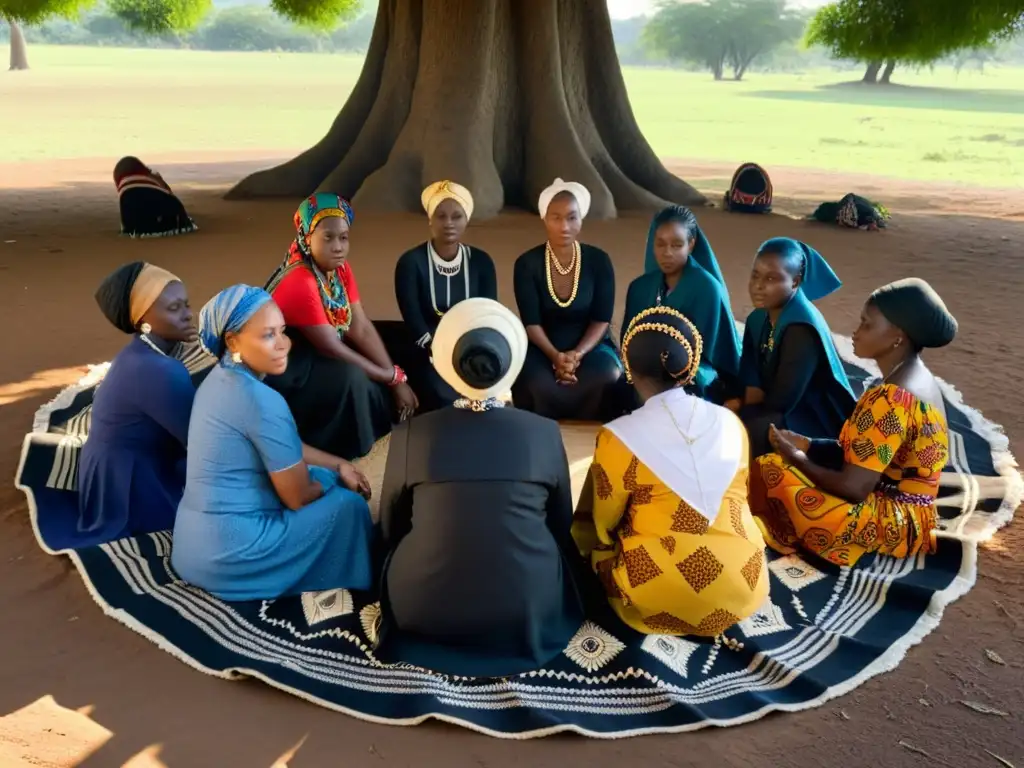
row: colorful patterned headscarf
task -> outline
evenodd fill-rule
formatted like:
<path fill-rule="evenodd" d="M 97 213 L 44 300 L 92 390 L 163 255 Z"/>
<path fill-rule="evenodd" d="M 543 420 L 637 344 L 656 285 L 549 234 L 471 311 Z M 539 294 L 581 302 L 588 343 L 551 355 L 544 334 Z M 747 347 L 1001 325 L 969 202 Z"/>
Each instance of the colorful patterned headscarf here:
<path fill-rule="evenodd" d="M 264 289 L 271 294 L 279 283 L 295 268 L 308 268 L 316 279 L 320 298 L 328 319 L 340 334 L 347 332 L 352 322 L 351 307 L 343 283 L 335 270 L 326 276 L 315 263 L 310 246 L 310 239 L 318 224 L 327 218 L 338 217 L 345 219 L 351 228 L 354 221 L 354 212 L 348 201 L 337 194 L 320 192 L 312 195 L 302 202 L 294 216 L 294 222 L 297 234 L 283 262 L 271 277 Z"/>

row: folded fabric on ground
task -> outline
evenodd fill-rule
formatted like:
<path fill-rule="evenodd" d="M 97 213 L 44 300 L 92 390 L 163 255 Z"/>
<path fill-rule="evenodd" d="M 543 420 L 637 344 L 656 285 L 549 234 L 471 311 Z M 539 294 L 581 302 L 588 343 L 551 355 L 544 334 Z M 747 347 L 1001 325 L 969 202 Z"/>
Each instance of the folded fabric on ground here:
<path fill-rule="evenodd" d="M 939 547 L 935 554 L 903 560 L 868 555 L 854 568 L 839 568 L 809 556 L 768 554 L 772 591 L 763 609 L 725 634 L 743 644 L 737 651 L 720 641 L 638 634 L 621 624 L 584 623 L 561 655 L 542 670 L 501 679 L 452 678 L 408 665 L 383 666 L 373 654 L 381 608 L 374 595 L 333 590 L 278 600 L 228 604 L 180 581 L 169 565 L 171 534 L 163 532 L 69 552 L 95 601 L 107 613 L 196 669 L 223 678 L 253 677 L 299 697 L 368 721 L 409 726 L 434 718 L 504 738 L 524 739 L 568 731 L 604 738 L 742 724 L 776 711 L 795 711 L 815 707 L 898 665 L 905 653 L 938 625 L 945 606 L 971 589 L 977 574 L 977 544 L 1010 520 L 1022 496 L 1022 481 L 1001 430 L 965 404 L 953 388 L 942 384 L 951 432 L 950 461 L 941 483 Z M 50 552 L 59 551 L 59 534 L 71 486 L 60 482 L 74 473 L 74 453 L 59 448 L 72 432 L 79 441 L 86 435 L 89 394 L 101 373 L 97 372 L 39 411 L 34 430 L 26 439 L 17 484 L 26 493 L 39 542 Z M 569 455 L 577 481 L 585 474 L 593 442 L 573 437 Z M 858 389 L 875 373 L 853 358 L 849 339 L 836 338 Z M 376 457 L 365 470 L 379 485 L 384 457 Z"/>

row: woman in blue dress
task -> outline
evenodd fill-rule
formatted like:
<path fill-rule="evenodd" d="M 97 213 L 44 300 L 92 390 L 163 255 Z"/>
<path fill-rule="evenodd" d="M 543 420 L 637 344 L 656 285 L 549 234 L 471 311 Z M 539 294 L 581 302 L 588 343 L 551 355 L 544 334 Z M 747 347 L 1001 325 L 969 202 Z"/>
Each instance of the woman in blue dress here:
<path fill-rule="evenodd" d="M 839 289 L 842 283 L 824 259 L 815 249 L 791 238 L 772 238 L 761 245 L 754 259 L 749 285 L 751 299 L 755 308 L 746 321 L 742 345 L 741 380 L 745 388 L 744 401 L 740 414 L 748 429 L 752 454 L 756 457 L 773 451 L 768 438 L 770 425 L 812 438 L 833 439 L 852 414 L 856 401 L 827 323 L 813 303 Z"/>
<path fill-rule="evenodd" d="M 667 306 L 685 315 L 695 326 L 703 339 L 704 345 L 698 372 L 687 391 L 717 404 L 724 404 L 735 410 L 739 409 L 741 393 L 739 382 L 740 342 L 724 278 L 709 242 L 699 227 L 695 215 L 687 208 L 674 204 L 662 210 L 652 219 L 646 246 L 644 273 L 630 284 L 627 292 L 625 312 L 619 334 L 624 337 L 632 321 L 644 311 L 656 307 Z"/>
<path fill-rule="evenodd" d="M 279 375 L 287 368 L 290 345 L 282 314 L 266 291 L 238 284 L 217 294 L 200 312 L 200 339 L 220 361 L 197 391 L 189 433 L 189 460 L 186 485 L 174 530 L 171 564 L 183 579 L 227 601 L 266 599 L 332 588 L 368 589 L 371 583 L 371 547 L 374 534 L 368 506 L 369 484 L 365 477 L 349 462 L 303 444 L 285 399 L 261 380 L 268 374 Z"/>
<path fill-rule="evenodd" d="M 608 330 L 614 309 L 615 274 L 607 252 L 577 240 L 590 205 L 590 192 L 579 183 L 557 180 L 540 194 L 538 207 L 547 231 L 547 242 L 519 255 L 514 268 L 514 289 L 518 310 L 530 342 L 524 367 L 511 392 L 516 407 L 558 420 L 606 421 L 621 414 L 621 386 L 622 366 Z"/>
<path fill-rule="evenodd" d="M 170 529 L 184 488 L 187 435 L 195 388 L 184 364 L 170 355 L 177 343 L 195 341 L 196 333 L 186 288 L 176 276 L 144 261 L 123 265 L 103 281 L 96 293 L 96 300 L 107 319 L 117 328 L 133 337 L 115 358 L 94 395 L 90 431 L 80 453 L 78 485 L 79 495 L 79 518 L 74 547 L 93 545 L 132 535 Z"/>

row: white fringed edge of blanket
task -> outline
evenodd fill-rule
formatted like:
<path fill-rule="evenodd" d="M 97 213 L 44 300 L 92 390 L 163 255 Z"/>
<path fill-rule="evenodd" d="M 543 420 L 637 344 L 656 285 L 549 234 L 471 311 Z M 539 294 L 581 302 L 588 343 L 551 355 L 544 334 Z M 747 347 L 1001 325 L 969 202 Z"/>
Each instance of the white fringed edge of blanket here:
<path fill-rule="evenodd" d="M 35 500 L 30 489 L 20 484 L 21 473 L 31 442 L 43 436 L 34 431 L 25 438 L 14 485 L 26 495 L 33 527 L 39 545 L 50 554 L 66 554 L 72 560 L 92 598 L 106 615 L 139 634 L 188 666 L 210 676 L 232 681 L 252 678 L 316 705 L 342 713 L 363 721 L 395 726 L 414 726 L 432 720 L 453 724 L 488 736 L 509 740 L 529 740 L 567 732 L 604 740 L 618 739 L 658 733 L 678 733 L 699 730 L 709 726 L 734 726 L 756 721 L 773 712 L 794 712 L 817 708 L 852 691 L 871 678 L 896 669 L 907 653 L 938 627 L 946 607 L 966 594 L 974 585 L 977 575 L 977 546 L 982 537 L 963 540 L 963 557 L 959 574 L 945 590 L 933 594 L 928 608 L 913 628 L 857 676 L 824 691 L 816 699 L 792 705 L 773 704 L 742 717 L 724 721 L 706 721 L 674 728 L 633 729 L 610 733 L 598 733 L 572 725 L 554 726 L 513 734 L 495 731 L 456 717 L 433 713 L 406 719 L 385 719 L 336 705 L 300 690 L 276 682 L 255 670 L 240 667 L 221 670 L 206 667 L 126 612 L 109 605 L 97 591 L 77 554 L 73 550 L 53 551 L 45 547 L 39 534 Z M 946 398 L 965 414 L 974 430 L 989 442 L 994 468 L 1006 480 L 1006 492 L 999 511 L 987 516 L 992 519 L 986 527 L 988 537 L 1011 520 L 1024 495 L 1024 484 L 1002 428 L 984 418 L 981 412 L 966 405 L 956 389 L 940 379 L 940 385 Z M 48 427 L 51 412 L 69 406 L 76 395 L 103 377 L 94 372 L 104 366 L 95 366 L 80 382 L 69 387 L 37 412 L 35 422 Z M 878 371 L 872 362 L 862 360 L 853 355 L 851 340 L 835 335 L 837 347 L 844 359 L 876 375 Z"/>

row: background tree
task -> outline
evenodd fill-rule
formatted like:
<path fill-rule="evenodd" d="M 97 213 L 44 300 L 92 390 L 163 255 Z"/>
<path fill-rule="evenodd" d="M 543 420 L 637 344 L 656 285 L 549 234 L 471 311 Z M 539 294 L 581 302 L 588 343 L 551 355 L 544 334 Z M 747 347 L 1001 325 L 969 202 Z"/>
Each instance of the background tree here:
<path fill-rule="evenodd" d="M 320 142 L 288 163 L 247 177 L 228 193 L 228 198 L 277 197 L 301 198 L 320 188 L 350 197 L 359 208 L 419 211 L 421 188 L 440 178 L 452 178 L 474 190 L 476 217 L 494 216 L 506 205 L 535 209 L 539 193 L 557 176 L 582 182 L 592 193 L 591 216 L 613 218 L 620 209 L 650 209 L 671 202 L 695 206 L 707 200 L 691 186 L 667 171 L 640 131 L 631 108 L 616 55 L 607 0 L 380 0 L 373 33 L 360 77 L 334 123 Z M 210 0 L 117 0 L 116 11 L 136 28 L 156 31 L 195 21 L 194 4 Z M 271 0 L 276 11 L 300 23 L 322 27 L 358 5 L 358 0 Z M 0 0 L 43 3 L 57 0 Z"/>
<path fill-rule="evenodd" d="M 0 0 L 0 16 L 6 20 L 10 29 L 10 70 L 25 70 L 29 68 L 25 39 L 21 28 L 22 24 L 34 24 L 54 16 L 72 17 L 83 7 L 91 5 L 94 0 Z"/>
<path fill-rule="evenodd" d="M 927 64 L 964 49 L 982 49 L 1013 35 L 1024 26 L 1024 0 L 839 0 L 822 8 L 816 13 L 808 27 L 806 43 L 827 47 L 834 57 L 865 62 L 867 66 L 863 79 L 867 83 L 889 83 L 893 71 L 898 63 Z"/>
<path fill-rule="evenodd" d="M 619 209 L 649 209 L 670 201 L 691 205 L 705 202 L 702 195 L 666 170 L 641 133 L 631 109 L 615 50 L 606 0 L 381 0 L 372 38 L 360 78 L 327 135 L 314 147 L 288 163 L 244 179 L 228 197 L 303 196 L 316 189 L 332 189 L 353 199 L 356 206 L 380 210 L 419 210 L 419 193 L 428 182 L 449 177 L 472 188 L 480 217 L 493 216 L 506 205 L 536 210 L 537 195 L 556 176 L 580 181 L 592 192 L 591 216 L 614 217 Z"/>
<path fill-rule="evenodd" d="M 663 2 L 644 29 L 644 39 L 650 49 L 675 61 L 686 61 L 709 69 L 717 81 L 723 79 L 726 67 L 731 67 L 734 80 L 740 80 L 753 62 L 784 43 L 798 39 L 803 31 L 804 19 L 787 9 L 785 0 L 704 0 L 704 2 Z"/>

